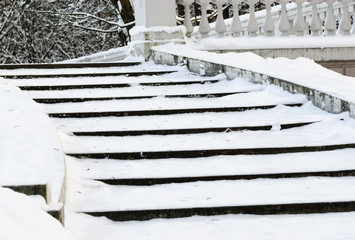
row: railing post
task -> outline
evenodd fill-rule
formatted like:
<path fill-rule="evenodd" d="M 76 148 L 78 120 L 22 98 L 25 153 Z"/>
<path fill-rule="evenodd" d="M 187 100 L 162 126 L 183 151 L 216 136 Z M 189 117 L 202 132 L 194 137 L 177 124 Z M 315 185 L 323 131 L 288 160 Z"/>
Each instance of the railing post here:
<path fill-rule="evenodd" d="M 233 7 L 233 18 L 231 26 L 231 31 L 233 32 L 233 36 L 235 36 L 236 37 L 241 35 L 239 34 L 243 31 L 242 26 L 240 20 L 239 11 L 238 7 L 242 0 L 229 0 L 229 3 L 231 3 Z"/>
<path fill-rule="evenodd" d="M 253 37 L 257 35 L 258 34 L 256 34 L 259 29 L 257 23 L 255 15 L 255 5 L 257 1 L 258 0 L 245 0 L 245 2 L 247 2 L 249 6 L 249 11 L 250 11 L 249 15 L 248 24 L 247 31 L 248 29 L 249 36 L 251 36 Z"/>
<path fill-rule="evenodd" d="M 151 54 L 150 47 L 171 42 L 180 43 L 185 43 L 184 39 L 185 29 L 183 26 L 179 27 L 176 26 L 176 0 L 135 0 L 134 4 L 135 10 L 135 16 L 136 26 L 131 29 L 130 32 L 132 41 L 129 43 L 132 55 L 143 55 L 147 61 Z"/>
<path fill-rule="evenodd" d="M 178 3 L 184 6 L 184 25 L 186 28 L 186 36 L 189 37 L 190 37 L 193 31 L 193 26 L 191 21 L 190 10 L 190 6 L 193 2 L 193 0 L 179 0 Z"/>
<path fill-rule="evenodd" d="M 211 1 L 217 5 L 217 7 L 218 13 L 216 23 L 216 32 L 217 32 L 219 37 L 223 37 L 225 33 L 227 30 L 227 28 L 224 21 L 223 14 L 223 10 L 222 8 L 223 4 L 227 1 L 223 0 L 213 0 Z"/>
<path fill-rule="evenodd" d="M 345 35 L 349 35 L 350 33 L 351 27 L 352 29 L 350 18 L 348 11 L 348 6 L 349 0 L 339 0 L 339 2 L 342 2 L 342 16 L 340 21 L 339 28 L 340 29 L 342 34 Z"/>
<path fill-rule="evenodd" d="M 295 0 L 295 1 L 297 5 L 297 15 L 296 19 L 294 23 L 294 26 L 296 33 L 297 36 L 304 36 L 305 28 L 305 23 L 303 13 L 303 3 L 307 0 Z"/>
<path fill-rule="evenodd" d="M 324 26 L 325 24 L 326 35 L 335 35 L 336 33 L 336 20 L 334 16 L 333 5 L 333 3 L 336 1 L 334 0 L 326 0 L 328 11 L 327 9 L 327 14 L 325 22 Z"/>
<path fill-rule="evenodd" d="M 317 5 L 323 0 L 308 0 L 308 2 L 310 2 L 312 6 L 312 16 L 310 24 L 311 34 L 313 36 L 318 36 L 321 29 L 321 22 L 318 15 L 318 7 Z"/>
<path fill-rule="evenodd" d="M 278 0 L 281 6 L 281 16 L 280 16 L 278 28 L 281 33 L 281 36 L 288 36 L 291 28 L 290 29 L 290 24 L 288 20 L 286 8 L 286 4 L 290 1 L 288 0 Z"/>
<path fill-rule="evenodd" d="M 201 21 L 199 27 L 199 31 L 201 35 L 202 39 L 203 38 L 207 37 L 209 32 L 210 32 L 210 27 L 207 16 L 207 7 L 210 1 L 208 0 L 197 0 L 197 2 L 201 7 Z"/>
<path fill-rule="evenodd" d="M 272 36 L 274 35 L 275 27 L 272 17 L 271 10 L 271 4 L 275 1 L 273 0 L 262 0 L 262 1 L 266 6 L 266 12 L 265 21 L 263 27 L 264 33 L 265 31 L 266 36 Z"/>

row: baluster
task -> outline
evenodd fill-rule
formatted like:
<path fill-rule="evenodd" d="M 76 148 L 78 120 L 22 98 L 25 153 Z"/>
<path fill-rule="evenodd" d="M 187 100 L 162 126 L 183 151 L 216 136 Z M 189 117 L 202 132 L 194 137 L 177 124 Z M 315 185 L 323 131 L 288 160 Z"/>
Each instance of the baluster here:
<path fill-rule="evenodd" d="M 333 3 L 336 1 L 334 0 L 326 0 L 327 6 L 328 7 L 327 14 L 325 22 L 324 26 L 325 24 L 326 35 L 335 35 L 336 31 L 336 20 L 334 14 L 333 7 Z"/>
<path fill-rule="evenodd" d="M 342 10 L 342 16 L 340 22 L 339 29 L 340 29 L 342 34 L 345 35 L 349 35 L 350 33 L 351 27 L 352 29 L 350 18 L 348 11 L 348 4 L 349 0 L 338 0 L 343 3 Z"/>
<path fill-rule="evenodd" d="M 305 28 L 305 21 L 304 19 L 302 6 L 303 4 L 306 0 L 295 0 L 295 1 L 297 5 L 297 16 L 295 21 L 294 26 L 296 33 L 297 36 L 304 36 Z"/>
<path fill-rule="evenodd" d="M 273 0 L 262 0 L 262 1 L 266 6 L 266 12 L 265 21 L 263 27 L 264 33 L 265 31 L 266 36 L 273 36 L 274 34 L 275 26 L 272 18 L 271 9 L 271 4 L 275 1 Z"/>
<path fill-rule="evenodd" d="M 312 6 L 312 16 L 310 24 L 311 34 L 313 36 L 318 36 L 321 29 L 321 22 L 318 15 L 318 8 L 317 4 L 321 2 L 323 0 L 308 0 L 308 2 L 310 2 Z"/>
<path fill-rule="evenodd" d="M 290 1 L 288 0 L 278 0 L 281 6 L 281 15 L 279 21 L 278 28 L 281 33 L 281 36 L 285 36 L 289 35 L 289 34 L 290 28 L 291 30 L 290 24 L 288 20 L 286 8 L 286 4 Z"/>
<path fill-rule="evenodd" d="M 231 3 L 233 7 L 233 18 L 231 26 L 231 31 L 233 32 L 233 36 L 238 37 L 236 36 L 240 36 L 240 34 L 243 30 L 240 20 L 239 14 L 239 10 L 238 8 L 239 4 L 244 0 L 229 0 L 229 3 Z"/>
<path fill-rule="evenodd" d="M 227 29 L 227 28 L 224 21 L 223 14 L 223 7 L 222 9 L 223 4 L 227 1 L 223 0 L 213 0 L 211 1 L 217 5 L 218 14 L 216 22 L 216 32 L 217 32 L 219 37 L 223 37 Z"/>
<path fill-rule="evenodd" d="M 184 24 L 186 28 L 187 31 L 186 34 L 187 37 L 190 37 L 192 32 L 193 32 L 193 26 L 191 21 L 190 10 L 190 6 L 193 2 L 193 0 L 179 0 L 178 3 L 184 6 L 185 17 L 184 18 Z"/>
<path fill-rule="evenodd" d="M 252 36 L 252 37 L 257 35 L 256 33 L 258 30 L 259 29 L 257 23 L 255 15 L 255 5 L 258 0 L 247 0 L 244 2 L 248 3 L 249 7 L 249 16 L 247 29 L 250 36 Z"/>
<path fill-rule="evenodd" d="M 201 21 L 199 27 L 199 31 L 201 35 L 202 39 L 203 38 L 207 37 L 209 32 L 210 32 L 210 27 L 207 16 L 207 7 L 210 1 L 208 0 L 197 0 L 197 2 L 201 7 Z"/>

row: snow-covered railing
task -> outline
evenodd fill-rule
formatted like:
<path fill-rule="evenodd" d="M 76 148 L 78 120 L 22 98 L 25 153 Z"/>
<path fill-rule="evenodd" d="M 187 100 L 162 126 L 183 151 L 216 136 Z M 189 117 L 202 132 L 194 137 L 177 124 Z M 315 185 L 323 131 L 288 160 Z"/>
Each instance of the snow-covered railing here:
<path fill-rule="evenodd" d="M 202 37 L 206 37 L 215 34 L 219 36 L 232 35 L 236 37 L 242 35 L 256 36 L 261 35 L 271 36 L 278 35 L 284 36 L 293 35 L 301 36 L 306 35 L 318 36 L 319 35 L 334 35 L 339 34 L 344 35 L 355 34 L 355 0 L 307 0 L 295 0 L 291 1 L 287 0 L 261 0 L 265 5 L 265 10 L 259 11 L 255 11 L 255 5 L 259 0 L 198 0 L 195 2 L 201 6 L 201 19 L 197 32 L 191 22 L 190 7 L 194 0 L 178 0 L 178 3 L 184 6 L 185 12 L 190 13 L 185 15 L 184 24 L 187 29 L 187 36 L 198 34 Z M 216 22 L 211 24 L 208 21 L 207 11 L 211 2 L 217 6 L 218 13 Z M 233 8 L 233 18 L 224 20 L 222 12 L 224 4 L 231 4 Z M 249 5 L 249 14 L 239 16 L 238 11 L 239 5 L 243 2 Z M 280 4 L 278 6 L 270 7 L 275 2 Z"/>

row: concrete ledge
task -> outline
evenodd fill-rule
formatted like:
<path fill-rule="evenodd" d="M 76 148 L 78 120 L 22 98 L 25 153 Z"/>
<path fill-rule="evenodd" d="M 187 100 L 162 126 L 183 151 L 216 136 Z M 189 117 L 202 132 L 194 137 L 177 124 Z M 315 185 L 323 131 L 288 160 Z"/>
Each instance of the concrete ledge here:
<path fill-rule="evenodd" d="M 319 48 L 286 48 L 264 49 L 246 49 L 224 50 L 213 50 L 210 52 L 220 53 L 224 53 L 233 52 L 237 53 L 250 52 L 254 53 L 262 57 L 276 58 L 281 57 L 286 57 L 290 59 L 295 59 L 302 56 L 308 58 L 312 59 L 316 61 L 349 61 L 354 60 L 355 54 L 355 47 L 321 47 Z"/>
<path fill-rule="evenodd" d="M 198 74 L 210 76 L 216 75 L 221 73 L 225 73 L 229 79 L 233 79 L 237 77 L 247 78 L 254 83 L 266 83 L 276 85 L 292 93 L 304 94 L 316 106 L 330 113 L 340 113 L 345 111 L 349 111 L 351 117 L 355 118 L 355 103 L 344 100 L 330 94 L 320 91 L 317 89 L 304 86 L 279 78 L 274 77 L 269 75 L 225 64 L 217 63 L 207 60 L 203 60 L 202 57 L 197 57 L 185 56 L 167 52 L 156 49 L 152 49 L 152 58 L 156 64 L 165 64 L 169 65 L 186 64 L 189 70 Z"/>

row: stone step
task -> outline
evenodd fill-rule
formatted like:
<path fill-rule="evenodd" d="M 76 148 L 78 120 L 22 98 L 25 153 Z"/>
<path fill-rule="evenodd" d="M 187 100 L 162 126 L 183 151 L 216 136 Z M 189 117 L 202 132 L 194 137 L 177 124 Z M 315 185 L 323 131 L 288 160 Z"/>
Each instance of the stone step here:
<path fill-rule="evenodd" d="M 113 131 L 117 132 L 126 131 L 141 131 L 148 130 L 171 129 L 176 129 L 215 128 L 223 128 L 227 126 L 236 126 L 234 127 L 245 126 L 274 125 L 277 123 L 282 125 L 291 123 L 314 122 L 326 121 L 330 116 L 326 115 L 320 111 L 318 112 L 313 112 L 313 107 L 307 104 L 299 108 L 288 107 L 281 105 L 273 109 L 263 110 L 252 110 L 243 112 L 239 112 L 197 113 L 170 115 L 161 115 L 140 117 L 140 116 L 103 118 L 86 118 L 82 119 L 72 118 L 51 118 L 59 128 L 66 132 L 98 132 Z"/>
<path fill-rule="evenodd" d="M 249 180 L 261 178 L 269 179 L 284 178 L 290 178 L 313 177 L 334 177 L 355 176 L 355 170 L 340 170 L 336 171 L 329 171 L 307 172 L 301 172 L 279 173 L 251 174 L 245 175 L 230 175 L 208 176 L 180 177 L 150 178 L 129 178 L 115 179 L 111 178 L 107 179 L 93 179 L 110 185 L 122 185 L 143 186 L 147 186 L 159 184 L 183 183 L 203 181 L 210 181 L 233 180 Z"/>
<path fill-rule="evenodd" d="M 50 202 L 50 195 L 48 187 L 46 184 L 37 184 L 33 185 L 6 185 L 1 187 L 3 187 L 11 189 L 14 191 L 25 194 L 31 196 L 37 195 L 42 196 L 45 200 L 47 204 Z M 47 213 L 64 224 L 63 219 L 63 213 L 64 209 L 62 208 L 58 210 L 47 210 Z"/>
<path fill-rule="evenodd" d="M 117 111 L 95 112 L 79 112 L 57 113 L 48 113 L 49 116 L 55 118 L 83 118 L 106 117 L 116 117 L 139 116 L 164 115 L 179 114 L 194 113 L 217 112 L 239 112 L 256 109 L 270 109 L 275 107 L 278 105 L 265 105 L 263 106 L 251 106 L 229 107 L 203 108 L 179 109 L 146 110 L 128 111 Z M 294 107 L 299 107 L 303 105 L 303 103 L 294 103 L 292 104 L 284 104 L 285 106 Z"/>
<path fill-rule="evenodd" d="M 29 91 L 47 91 L 60 90 L 83 89 L 106 88 L 124 88 L 129 87 L 133 84 L 129 83 L 113 83 L 107 84 L 102 83 L 98 84 L 83 84 L 79 85 L 75 84 L 65 85 L 50 85 L 28 86 L 20 86 L 18 87 L 22 90 Z M 148 82 L 134 83 L 134 84 L 142 86 L 165 86 L 184 85 L 201 84 L 216 83 L 220 81 L 221 80 L 199 80 L 197 81 L 183 81 L 177 82 L 179 81 L 173 82 Z"/>
<path fill-rule="evenodd" d="M 172 73 L 177 72 L 174 70 L 170 70 L 172 71 L 133 71 L 121 72 L 89 73 L 71 73 L 49 74 L 20 74 L 16 75 L 10 74 L 11 75 L 4 74 L 0 75 L 0 77 L 2 77 L 8 79 L 24 79 L 43 78 L 52 78 L 69 77 L 73 78 L 76 77 L 95 77 L 116 76 L 125 76 L 130 77 L 141 76 L 145 76 L 160 75 Z"/>
<path fill-rule="evenodd" d="M 303 177 L 301 178 L 257 179 L 251 180 L 234 180 L 189 182 L 185 183 L 162 184 L 149 186 L 114 186 L 83 179 L 80 185 L 73 185 L 68 193 L 70 198 L 76 200 L 67 202 L 69 209 L 76 212 L 92 213 L 98 216 L 106 216 L 114 220 L 124 221 L 135 220 L 146 220 L 154 218 L 171 218 L 186 217 L 194 215 L 205 215 L 203 216 L 230 214 L 293 214 L 355 211 L 354 177 Z"/>
<path fill-rule="evenodd" d="M 348 212 L 355 211 L 355 201 L 346 201 L 342 202 L 325 202 L 303 203 L 279 204 L 253 205 L 232 206 L 214 207 L 202 207 L 188 208 L 166 209 L 141 210 L 94 212 L 82 212 L 91 216 L 100 217 L 105 217 L 114 221 L 144 221 L 159 218 L 181 218 L 195 216 L 212 216 L 236 214 L 268 215 L 275 214 L 273 215 L 286 214 L 309 214 L 337 212 Z"/>
<path fill-rule="evenodd" d="M 195 94 L 183 94 L 171 95 L 157 96 L 159 95 L 153 96 L 136 96 L 114 97 L 107 97 L 85 98 L 34 98 L 33 100 L 39 103 L 51 104 L 62 103 L 78 102 L 97 101 L 123 100 L 149 99 L 152 98 L 158 97 L 173 98 L 211 98 L 222 97 L 235 94 L 240 94 L 245 93 L 247 92 L 230 92 L 226 93 L 217 93 Z"/>
<path fill-rule="evenodd" d="M 153 151 L 127 152 L 109 152 L 87 153 L 71 153 L 67 152 L 66 155 L 78 158 L 107 159 L 133 160 L 150 159 L 184 158 L 208 157 L 222 155 L 255 155 L 278 154 L 288 153 L 307 152 L 315 152 L 336 150 L 340 149 L 355 148 L 355 143 L 350 143 L 348 144 L 336 144 L 330 145 L 308 146 L 279 147 L 259 148 L 247 148 L 225 149 L 216 149 L 194 150 L 185 150 Z"/>
<path fill-rule="evenodd" d="M 102 159 L 79 159 L 72 157 L 66 156 L 67 168 L 76 170 L 76 176 L 85 179 L 119 180 L 130 182 L 131 180 L 136 181 L 137 184 L 143 179 L 153 180 L 157 182 L 163 179 L 194 179 L 199 177 L 230 176 L 253 176 L 266 175 L 270 176 L 281 173 L 295 174 L 304 173 L 332 173 L 343 172 L 347 174 L 355 168 L 355 162 L 352 157 L 355 153 L 355 148 L 330 151 L 316 152 L 294 153 L 270 155 L 248 155 L 216 156 L 204 158 L 194 158 L 158 159 L 134 161 Z"/>
<path fill-rule="evenodd" d="M 264 125 L 262 126 L 240 126 L 236 127 L 228 126 L 230 127 L 200 128 L 173 129 L 142 130 L 137 130 L 115 131 L 93 131 L 83 132 L 76 131 L 78 132 L 73 132 L 74 135 L 79 136 L 129 136 L 152 135 L 159 135 L 182 134 L 192 134 L 214 132 L 224 132 L 239 131 L 248 130 L 252 131 L 265 130 L 270 130 L 274 127 L 271 125 Z M 300 123 L 290 123 L 280 124 L 280 130 L 292 128 L 305 126 L 310 124 L 317 123 L 315 122 L 302 122 Z"/>
<path fill-rule="evenodd" d="M 48 192 L 47 193 L 48 189 L 46 184 L 36 184 L 34 185 L 21 185 L 3 186 L 4 187 L 9 188 L 17 192 L 19 192 L 28 195 L 39 195 L 43 197 L 44 199 L 48 200 L 49 193 Z"/>
<path fill-rule="evenodd" d="M 55 63 L 25 64 L 0 64 L 0 69 L 57 69 L 76 68 L 95 68 L 120 67 L 133 66 L 141 64 L 141 62 L 113 62 L 109 63 Z"/>

